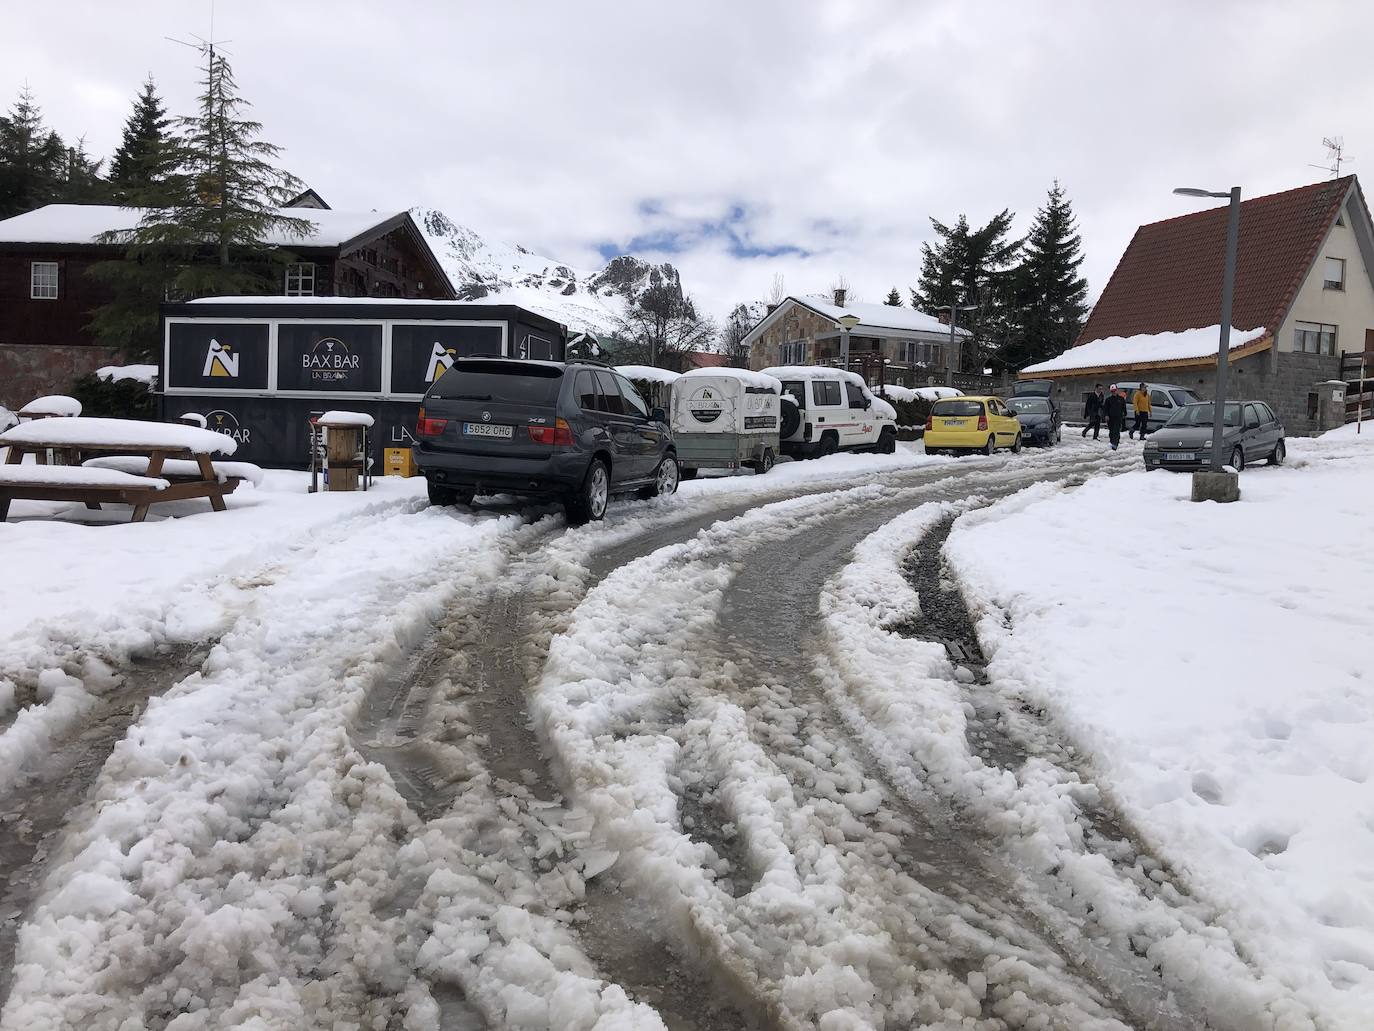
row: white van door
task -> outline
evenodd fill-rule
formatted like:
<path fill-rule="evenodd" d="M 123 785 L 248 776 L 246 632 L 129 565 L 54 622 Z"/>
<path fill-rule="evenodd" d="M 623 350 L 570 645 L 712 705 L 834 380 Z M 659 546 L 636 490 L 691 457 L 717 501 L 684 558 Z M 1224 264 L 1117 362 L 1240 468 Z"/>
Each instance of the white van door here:
<path fill-rule="evenodd" d="M 842 445 L 846 447 L 861 447 L 871 445 L 878 440 L 878 427 L 870 406 L 866 406 L 866 398 L 862 388 L 857 384 L 846 379 L 843 385 L 847 408 L 845 421 L 848 425 L 846 432 L 842 436 Z"/>

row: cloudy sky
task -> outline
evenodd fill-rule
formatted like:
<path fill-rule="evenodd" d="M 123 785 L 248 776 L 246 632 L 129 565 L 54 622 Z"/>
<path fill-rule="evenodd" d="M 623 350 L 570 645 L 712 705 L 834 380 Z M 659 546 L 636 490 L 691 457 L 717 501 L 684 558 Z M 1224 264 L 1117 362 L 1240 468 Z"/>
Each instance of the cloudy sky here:
<path fill-rule="evenodd" d="M 1196 209 L 1197 202 L 1169 195 L 1176 184 L 1223 189 L 1239 183 L 1250 197 L 1324 178 L 1322 137 L 1343 134 L 1356 172 L 1374 161 L 1370 124 L 1374 77 L 1367 55 L 1374 5 L 1332 2 L 949 2 L 694 0 L 678 3 L 410 2 L 217 0 L 214 33 L 226 41 L 241 88 L 290 169 L 341 210 L 432 206 L 488 235 L 587 269 L 622 251 L 679 265 L 686 288 L 714 312 L 764 296 L 777 273 L 791 293 L 823 290 L 843 275 L 863 301 L 915 284 L 930 218 L 982 221 L 1006 207 L 1023 233 L 1053 180 L 1063 182 L 1080 220 L 1091 292 L 1097 296 L 1136 225 Z M 185 111 L 195 92 L 196 54 L 164 38 L 209 34 L 210 2 L 69 3 L 6 5 L 0 12 L 0 91 L 31 87 L 52 128 L 108 155 L 142 77 L 153 72 L 172 110 Z"/>

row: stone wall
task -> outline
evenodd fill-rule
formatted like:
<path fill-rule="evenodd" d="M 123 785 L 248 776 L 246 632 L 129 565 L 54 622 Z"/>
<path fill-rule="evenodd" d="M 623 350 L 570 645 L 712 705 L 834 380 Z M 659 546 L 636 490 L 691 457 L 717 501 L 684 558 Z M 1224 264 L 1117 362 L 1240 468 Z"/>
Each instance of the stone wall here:
<path fill-rule="evenodd" d="M 1319 433 L 1319 420 L 1309 413 L 1309 397 L 1318 383 L 1338 378 L 1339 357 L 1299 353 L 1274 353 L 1266 351 L 1229 363 L 1227 394 L 1233 399 L 1257 399 L 1267 402 L 1279 416 L 1288 434 L 1295 437 Z M 1215 394 L 1215 366 L 1198 367 L 1163 369 L 1156 372 L 1057 378 L 1055 398 L 1067 420 L 1082 419 L 1084 397 L 1099 381 L 1109 388 L 1114 382 L 1130 387 L 1142 381 L 1170 383 L 1190 389 L 1205 401 Z"/>
<path fill-rule="evenodd" d="M 83 375 L 93 373 L 102 366 L 122 363 L 117 351 L 97 346 L 0 344 L 0 404 L 15 411 L 36 397 L 57 393 L 68 393 L 74 380 Z"/>
<path fill-rule="evenodd" d="M 792 304 L 779 320 L 771 326 L 751 345 L 749 367 L 755 371 L 783 364 L 780 358 L 780 344 L 803 340 L 807 342 L 805 363 L 813 363 L 816 359 L 816 335 L 821 333 L 834 331 L 835 325 L 830 321 L 803 307 Z"/>

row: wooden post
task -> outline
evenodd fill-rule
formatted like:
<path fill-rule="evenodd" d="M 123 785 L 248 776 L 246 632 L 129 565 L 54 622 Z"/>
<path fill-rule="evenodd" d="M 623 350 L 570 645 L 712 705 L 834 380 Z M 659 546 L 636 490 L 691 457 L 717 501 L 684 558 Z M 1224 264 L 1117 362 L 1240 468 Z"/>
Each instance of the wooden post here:
<path fill-rule="evenodd" d="M 358 427 L 329 426 L 326 431 L 327 437 L 327 458 L 329 474 L 328 491 L 356 491 L 358 484 L 358 469 L 355 459 L 360 447 Z"/>

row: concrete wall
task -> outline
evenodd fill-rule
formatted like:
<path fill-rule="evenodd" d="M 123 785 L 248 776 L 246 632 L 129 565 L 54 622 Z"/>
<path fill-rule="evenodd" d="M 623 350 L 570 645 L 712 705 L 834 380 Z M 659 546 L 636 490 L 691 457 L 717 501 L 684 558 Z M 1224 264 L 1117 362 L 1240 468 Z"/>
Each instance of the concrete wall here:
<path fill-rule="evenodd" d="M 15 411 L 36 397 L 57 393 L 68 393 L 74 380 L 103 366 L 123 363 L 115 351 L 97 346 L 0 344 L 0 404 Z"/>
<path fill-rule="evenodd" d="M 1288 434 L 1294 436 L 1310 435 L 1319 432 L 1319 421 L 1308 414 L 1309 396 L 1316 384 L 1337 378 L 1340 358 L 1308 354 L 1262 352 L 1229 364 L 1228 394 L 1231 399 L 1262 400 L 1269 404 L 1279 416 Z M 1169 383 L 1190 389 L 1203 399 L 1213 398 L 1215 390 L 1215 366 L 1200 367 L 1164 369 L 1152 372 L 1056 379 L 1056 399 L 1067 419 L 1076 420 L 1082 417 L 1084 396 L 1100 381 L 1109 388 L 1114 383 L 1132 386 L 1142 381 Z"/>
<path fill-rule="evenodd" d="M 1278 354 L 1293 351 L 1295 322 L 1324 323 L 1338 326 L 1336 350 L 1364 351 L 1366 329 L 1374 329 L 1374 288 L 1352 229 L 1352 212 L 1343 211 L 1344 225 L 1333 225 L 1277 336 Z M 1332 290 L 1323 288 L 1325 257 L 1345 259 L 1345 290 Z"/>

